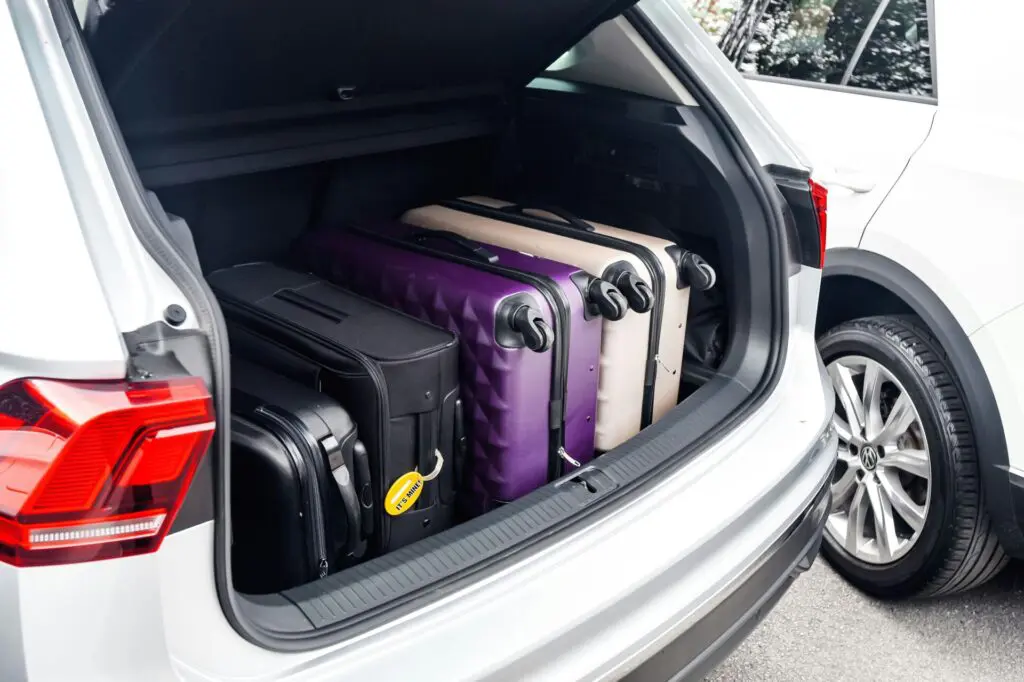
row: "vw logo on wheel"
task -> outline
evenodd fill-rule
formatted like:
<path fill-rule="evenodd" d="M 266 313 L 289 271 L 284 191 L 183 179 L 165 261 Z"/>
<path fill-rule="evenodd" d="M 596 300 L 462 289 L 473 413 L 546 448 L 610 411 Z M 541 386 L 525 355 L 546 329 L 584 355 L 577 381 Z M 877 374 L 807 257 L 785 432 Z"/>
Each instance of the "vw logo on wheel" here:
<path fill-rule="evenodd" d="M 866 446 L 861 449 L 860 456 L 862 466 L 869 471 L 873 471 L 876 467 L 878 463 L 878 455 L 875 449 L 870 446 Z"/>

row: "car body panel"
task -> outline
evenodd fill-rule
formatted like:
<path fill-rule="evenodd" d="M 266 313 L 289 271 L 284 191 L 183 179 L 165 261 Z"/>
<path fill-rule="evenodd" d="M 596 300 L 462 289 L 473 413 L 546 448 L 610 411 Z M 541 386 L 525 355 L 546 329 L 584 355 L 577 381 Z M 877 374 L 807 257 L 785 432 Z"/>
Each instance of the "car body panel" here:
<path fill-rule="evenodd" d="M 828 246 L 856 246 L 872 216 L 903 172 L 910 158 L 927 136 L 935 110 L 934 104 L 862 95 L 845 90 L 797 86 L 780 79 L 748 79 L 753 91 L 811 160 L 817 180 L 829 189 Z"/>
<path fill-rule="evenodd" d="M 38 103 L 33 116 L 39 121 L 39 107 L 49 132 L 48 141 L 35 143 L 50 146 L 59 161 L 60 174 L 48 167 L 46 179 L 36 177 L 37 187 L 48 187 L 46 201 L 41 201 L 36 189 L 34 205 L 54 203 L 59 206 L 65 194 L 69 197 L 77 219 L 66 213 L 53 223 L 78 233 L 72 240 L 84 240 L 93 271 L 105 298 L 105 316 L 90 307 L 81 309 L 98 320 L 109 316 L 118 332 L 130 332 L 163 318 L 163 311 L 171 304 L 182 306 L 187 315 L 181 329 L 195 328 L 195 316 L 188 300 L 140 242 L 126 214 L 65 53 L 55 23 L 45 0 L 12 0 L 8 5 L 11 14 L 0 13 L 0 41 L 9 46 L 21 45 L 24 56 L 20 64 L 15 63 L 15 73 L 23 63 L 34 85 L 34 96 L 5 98 L 5 108 L 30 106 L 33 99 Z M 2 175 L 23 173 L 21 155 L 13 156 L 6 153 L 0 159 Z M 56 234 L 35 243 L 47 246 L 68 243 L 68 236 Z M 88 325 L 69 326 L 66 320 L 65 325 L 84 335 L 91 333 Z M 64 187 L 54 187 L 54 178 L 63 176 Z M 27 201 L 33 194 L 29 191 L 20 201 Z M 86 264 L 86 260 L 77 257 L 75 263 Z M 74 281 L 83 281 L 79 272 Z M 24 224 L 31 221 L 19 220 L 15 224 Z M 3 164 L 11 164 L 9 172 Z"/>
<path fill-rule="evenodd" d="M 70 378 L 100 378 L 124 376 L 126 355 L 102 283 L 92 263 L 71 192 L 62 182 L 63 169 L 10 15 L 0 11 L 0 89 L 4 94 L 3 116 L 0 125 L 0 243 L 0 345 L 0 385 L 15 377 L 45 373 Z"/>
<path fill-rule="evenodd" d="M 901 263 L 924 281 L 946 304 L 969 336 L 987 323 L 1024 301 L 1024 272 L 1019 265 L 1024 248 L 1024 180 L 1019 167 L 1008 173 L 1000 173 L 998 163 L 985 173 L 971 167 L 957 151 L 969 129 L 947 123 L 946 111 L 937 113 L 933 134 L 910 162 L 906 171 L 868 226 L 860 246 Z"/>
<path fill-rule="evenodd" d="M 942 2 L 934 2 L 935 46 L 940 105 L 945 110 L 981 115 L 999 116 L 1009 123 L 1020 120 L 1018 114 L 1021 104 L 1019 88 L 1013 86 L 1019 77 L 1018 62 L 1020 47 L 1020 30 L 1024 22 L 1024 4 L 1008 0 L 1002 0 L 985 6 L 990 13 L 982 25 L 965 19 L 962 8 Z M 986 130 L 978 128 L 974 133 L 983 134 Z M 1011 129 L 1019 129 L 1019 125 L 1013 125 Z M 977 138 L 967 137 L 968 142 Z"/>
<path fill-rule="evenodd" d="M 936 79 L 941 85 L 936 114 L 927 138 L 911 159 L 899 183 L 867 227 L 861 246 L 906 265 L 940 296 L 968 335 L 1024 302 L 1024 273 L 1019 265 L 1024 243 L 1024 167 L 1018 162 L 1024 151 L 1024 132 L 1019 121 L 1020 100 L 1015 89 L 1005 86 L 1014 76 L 1015 36 L 1024 17 L 1024 5 L 999 3 L 999 19 L 982 31 L 942 5 L 934 7 Z"/>

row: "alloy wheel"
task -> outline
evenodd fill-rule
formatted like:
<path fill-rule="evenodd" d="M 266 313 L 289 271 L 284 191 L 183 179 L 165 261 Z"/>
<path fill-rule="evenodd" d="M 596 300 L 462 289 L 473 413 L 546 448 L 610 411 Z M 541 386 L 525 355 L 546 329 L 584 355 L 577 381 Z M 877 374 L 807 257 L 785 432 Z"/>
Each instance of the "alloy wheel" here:
<path fill-rule="evenodd" d="M 838 462 L 832 485 L 833 503 L 825 529 L 831 543 L 863 562 L 878 565 L 892 563 L 906 554 L 921 535 L 931 502 L 931 459 L 919 413 L 910 396 L 896 377 L 878 361 L 862 356 L 842 356 L 828 365 L 828 372 L 838 399 L 834 419 L 840 440 Z"/>

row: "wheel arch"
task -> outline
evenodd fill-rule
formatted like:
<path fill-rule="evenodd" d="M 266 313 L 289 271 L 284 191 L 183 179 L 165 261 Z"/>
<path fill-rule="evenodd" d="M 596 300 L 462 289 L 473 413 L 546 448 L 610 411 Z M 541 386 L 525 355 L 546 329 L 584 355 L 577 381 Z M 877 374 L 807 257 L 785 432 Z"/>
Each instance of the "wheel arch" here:
<path fill-rule="evenodd" d="M 968 336 L 951 311 L 927 285 L 902 265 L 880 254 L 853 248 L 828 250 L 823 276 L 819 304 L 819 333 L 843 321 L 870 315 L 910 313 L 919 317 L 944 350 L 963 390 L 963 398 L 976 439 L 982 484 L 985 492 L 985 503 L 1005 552 L 1017 557 L 1024 557 L 1024 504 L 1020 504 L 1009 476 L 1008 451 L 996 398 L 981 361 Z"/>

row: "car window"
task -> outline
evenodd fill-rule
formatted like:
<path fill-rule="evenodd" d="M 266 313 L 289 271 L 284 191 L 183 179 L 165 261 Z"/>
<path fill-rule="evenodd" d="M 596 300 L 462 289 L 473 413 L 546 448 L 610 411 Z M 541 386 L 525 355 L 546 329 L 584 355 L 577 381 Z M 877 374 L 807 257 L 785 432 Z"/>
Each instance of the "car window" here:
<path fill-rule="evenodd" d="M 691 14 L 714 39 L 725 54 L 742 72 L 810 82 L 866 88 L 882 92 L 929 96 L 934 93 L 927 0 L 684 0 Z"/>
<path fill-rule="evenodd" d="M 870 88 L 882 91 L 918 95 L 930 95 L 934 94 L 927 8 L 926 0 L 891 0 L 880 18 L 851 74 L 847 85 Z"/>

